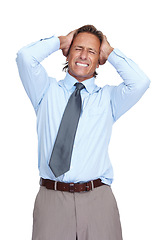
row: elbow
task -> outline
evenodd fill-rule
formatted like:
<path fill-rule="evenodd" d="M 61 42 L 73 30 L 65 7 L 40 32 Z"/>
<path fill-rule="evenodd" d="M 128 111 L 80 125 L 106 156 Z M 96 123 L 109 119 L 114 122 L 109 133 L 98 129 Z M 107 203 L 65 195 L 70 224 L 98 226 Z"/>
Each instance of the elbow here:
<path fill-rule="evenodd" d="M 141 77 L 137 78 L 137 81 L 133 84 L 127 86 L 127 88 L 130 94 L 131 92 L 134 96 L 135 93 L 136 95 L 141 97 L 147 90 L 149 88 L 151 80 L 150 82 L 150 79 L 146 76 Z"/>
<path fill-rule="evenodd" d="M 22 58 L 27 58 L 31 55 L 30 54 L 28 50 L 28 48 L 24 47 L 22 48 L 18 51 L 17 56 L 24 57 Z"/>
<path fill-rule="evenodd" d="M 135 84 L 134 88 L 136 92 L 139 92 L 143 93 L 149 88 L 151 80 L 150 82 L 150 79 L 146 76 L 142 76 L 144 77 L 140 77 L 139 80 L 138 78 Z"/>
<path fill-rule="evenodd" d="M 22 49 L 18 51 L 17 55 L 16 60 L 18 66 L 22 66 L 21 65 L 25 67 L 33 67 L 35 66 L 35 62 L 32 56 L 28 53 L 27 49 L 23 48 Z"/>
<path fill-rule="evenodd" d="M 144 78 L 140 80 L 140 85 L 139 83 L 140 87 L 141 89 L 142 87 L 142 90 L 146 91 L 149 87 L 151 82 L 149 78 L 146 76 L 144 77 L 142 77 Z"/>
<path fill-rule="evenodd" d="M 23 49 L 22 49 L 18 51 L 16 59 L 17 64 L 21 63 L 24 62 L 22 63 L 29 61 L 26 59 L 28 59 L 26 51 Z"/>
<path fill-rule="evenodd" d="M 151 82 L 149 78 L 146 76 L 145 81 L 144 81 L 147 89 L 148 88 L 149 88 Z"/>

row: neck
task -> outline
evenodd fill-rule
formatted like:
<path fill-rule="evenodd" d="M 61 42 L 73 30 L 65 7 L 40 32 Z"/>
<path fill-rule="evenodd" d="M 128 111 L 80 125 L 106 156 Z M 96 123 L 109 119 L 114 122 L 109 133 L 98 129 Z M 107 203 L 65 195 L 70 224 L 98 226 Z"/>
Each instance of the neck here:
<path fill-rule="evenodd" d="M 90 79 L 94 77 L 94 75 L 88 76 L 77 76 L 73 74 L 69 71 L 67 72 L 79 82 L 81 83 L 82 82 L 86 80 Z"/>

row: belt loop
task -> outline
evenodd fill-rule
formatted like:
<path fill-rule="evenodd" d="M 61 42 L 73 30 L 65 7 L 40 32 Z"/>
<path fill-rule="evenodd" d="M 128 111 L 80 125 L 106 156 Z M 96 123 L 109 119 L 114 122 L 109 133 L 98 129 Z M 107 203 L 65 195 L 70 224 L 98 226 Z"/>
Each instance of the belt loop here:
<path fill-rule="evenodd" d="M 74 193 L 75 191 L 74 186 L 75 188 L 75 184 L 74 183 L 70 183 L 69 186 L 69 192 Z"/>
<path fill-rule="evenodd" d="M 57 191 L 57 181 L 55 181 L 54 184 L 54 190 Z"/>
<path fill-rule="evenodd" d="M 92 179 L 91 184 L 91 190 L 95 189 L 94 188 L 94 184 Z"/>

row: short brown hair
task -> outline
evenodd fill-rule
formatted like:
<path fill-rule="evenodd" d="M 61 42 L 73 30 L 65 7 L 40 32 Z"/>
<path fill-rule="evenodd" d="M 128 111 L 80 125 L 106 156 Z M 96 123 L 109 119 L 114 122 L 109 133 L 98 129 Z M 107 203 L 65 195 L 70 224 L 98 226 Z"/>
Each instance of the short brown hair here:
<path fill-rule="evenodd" d="M 91 25 L 85 25 L 83 26 L 78 29 L 77 30 L 74 35 L 69 49 L 67 55 L 68 56 L 72 45 L 74 40 L 79 33 L 81 33 L 85 32 L 90 33 L 96 36 L 97 36 L 100 41 L 100 45 L 102 43 L 103 37 L 103 33 L 95 28 L 95 26 Z M 68 62 L 66 62 L 64 67 L 63 70 L 63 71 L 67 71 L 68 69 Z M 96 71 L 95 70 L 94 77 L 96 77 L 98 75 Z"/>

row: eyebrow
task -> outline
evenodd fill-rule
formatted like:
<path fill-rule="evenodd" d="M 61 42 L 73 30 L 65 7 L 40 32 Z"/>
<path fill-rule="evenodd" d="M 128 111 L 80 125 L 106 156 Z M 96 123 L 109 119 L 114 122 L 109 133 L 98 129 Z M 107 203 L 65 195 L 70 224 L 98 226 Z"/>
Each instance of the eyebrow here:
<path fill-rule="evenodd" d="M 83 49 L 81 48 L 85 48 L 83 46 L 77 45 L 73 47 L 76 48 L 77 47 Z M 87 48 L 90 50 L 94 51 L 96 53 L 98 52 L 96 50 L 92 48 Z"/>

